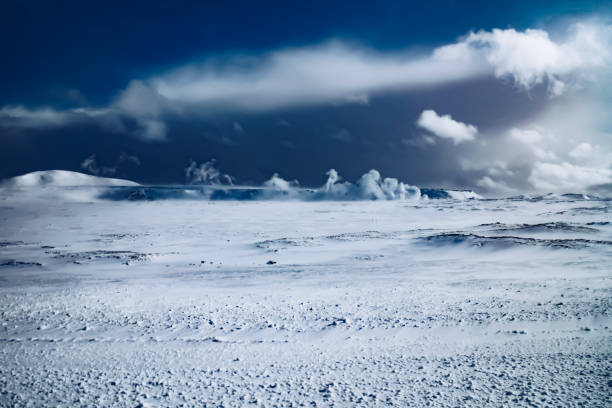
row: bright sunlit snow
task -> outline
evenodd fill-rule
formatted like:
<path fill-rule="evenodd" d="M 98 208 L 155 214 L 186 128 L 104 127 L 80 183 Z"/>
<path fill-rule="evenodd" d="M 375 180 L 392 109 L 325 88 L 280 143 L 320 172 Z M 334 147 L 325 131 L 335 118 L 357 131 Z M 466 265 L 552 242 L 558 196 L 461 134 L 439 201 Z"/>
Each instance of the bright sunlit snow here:
<path fill-rule="evenodd" d="M 610 310 L 612 235 L 610 200 L 579 195 L 553 195 L 499 199 L 418 198 L 389 201 L 343 201 L 155 199 L 120 189 L 126 200 L 98 198 L 112 187 L 47 187 L 4 188 L 0 207 L 0 301 L 3 325 L 0 338 L 2 400 L 5 404 L 68 405 L 172 406 L 301 405 L 423 406 L 432 403 L 451 406 L 513 405 L 520 398 L 532 405 L 561 406 L 569 403 L 605 406 L 610 396 Z"/>

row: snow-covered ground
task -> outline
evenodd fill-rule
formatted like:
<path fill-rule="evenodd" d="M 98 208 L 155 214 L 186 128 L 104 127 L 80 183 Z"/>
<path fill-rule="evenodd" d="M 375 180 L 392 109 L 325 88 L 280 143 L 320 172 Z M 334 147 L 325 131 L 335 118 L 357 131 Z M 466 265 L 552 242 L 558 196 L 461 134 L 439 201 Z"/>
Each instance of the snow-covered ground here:
<path fill-rule="evenodd" d="M 126 201 L 73 199 L 79 192 L 71 188 L 68 193 L 31 196 L 19 191 L 0 195 L 0 405 L 5 406 L 332 406 L 609 406 L 612 395 L 612 201 L 567 196 L 505 200 L 313 201 L 217 201 L 195 200 Z"/>

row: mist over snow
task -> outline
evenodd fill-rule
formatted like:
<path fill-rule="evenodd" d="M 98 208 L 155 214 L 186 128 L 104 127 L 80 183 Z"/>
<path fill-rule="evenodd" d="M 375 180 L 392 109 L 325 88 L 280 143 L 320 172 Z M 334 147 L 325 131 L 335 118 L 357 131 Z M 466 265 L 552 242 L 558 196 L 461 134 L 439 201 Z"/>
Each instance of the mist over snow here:
<path fill-rule="evenodd" d="M 414 199 L 418 200 L 421 196 L 420 189 L 415 186 L 407 185 L 395 178 L 382 178 L 378 170 L 371 170 L 360 177 L 354 184 L 347 181 L 342 181 L 342 177 L 332 168 L 327 173 L 328 179 L 322 187 L 317 189 L 301 189 L 297 180 L 289 181 L 283 179 L 276 173 L 262 185 L 268 189 L 263 196 L 269 198 L 278 197 L 278 193 L 283 193 L 288 198 L 307 200 L 398 200 Z"/>
<path fill-rule="evenodd" d="M 188 183 L 184 185 L 169 186 L 141 185 L 132 181 L 87 175 L 75 172 L 54 170 L 35 172 L 5 180 L 0 185 L 0 191 L 10 195 L 15 195 L 14 189 L 26 189 L 25 193 L 18 190 L 15 199 L 30 197 L 42 189 L 44 196 L 48 197 L 49 189 L 54 189 L 58 199 L 70 200 L 78 197 L 73 194 L 76 187 L 84 187 L 96 194 L 82 195 L 79 199 L 90 200 L 101 198 L 120 200 L 198 199 L 263 200 L 327 201 L 394 200 L 420 200 L 422 191 L 416 186 L 408 185 L 394 178 L 383 178 L 377 170 L 371 170 L 363 175 L 354 183 L 343 181 L 335 170 L 331 169 L 326 173 L 328 178 L 324 185 L 318 188 L 303 188 L 297 180 L 287 181 L 275 173 L 260 186 L 233 184 L 233 177 L 222 173 L 214 166 L 214 160 L 198 165 L 192 161 L 185 171 Z M 455 192 L 448 190 L 432 190 L 437 198 L 449 198 L 458 199 L 481 198 L 473 192 Z M 123 189 L 113 188 L 109 190 L 104 187 L 121 187 L 139 187 Z M 99 191 L 88 189 L 91 187 L 100 187 Z M 216 196 L 222 191 L 223 197 Z M 71 188 L 64 192 L 63 187 Z M 244 195 L 244 191 L 250 192 Z"/>
<path fill-rule="evenodd" d="M 192 160 L 189 165 L 185 170 L 185 176 L 189 184 L 225 184 L 232 185 L 232 176 L 226 174 L 222 174 L 215 166 L 215 160 L 213 159 L 199 165 L 194 161 Z"/>

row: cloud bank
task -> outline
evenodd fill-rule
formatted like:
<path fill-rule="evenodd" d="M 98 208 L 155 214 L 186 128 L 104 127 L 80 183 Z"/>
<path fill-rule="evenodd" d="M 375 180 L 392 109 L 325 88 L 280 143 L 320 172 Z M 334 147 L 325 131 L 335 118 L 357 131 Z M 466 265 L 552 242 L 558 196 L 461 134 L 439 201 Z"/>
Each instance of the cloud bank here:
<path fill-rule="evenodd" d="M 546 81 L 551 95 L 557 96 L 565 93 L 570 85 L 585 79 L 592 70 L 605 68 L 611 62 L 612 30 L 609 25 L 592 22 L 583 22 L 571 26 L 563 39 L 554 41 L 546 31 L 531 29 L 520 31 L 512 29 L 473 32 L 454 43 L 435 48 L 428 55 L 420 56 L 403 52 L 380 52 L 335 41 L 321 45 L 283 49 L 260 55 L 241 55 L 209 59 L 202 63 L 184 65 L 157 76 L 131 81 L 108 106 L 94 109 L 86 107 L 68 110 L 56 110 L 52 108 L 28 109 L 22 106 L 0 108 L 0 126 L 34 128 L 65 125 L 81 121 L 114 122 L 115 129 L 151 141 L 164 140 L 168 130 L 164 118 L 175 115 L 187 116 L 209 114 L 220 111 L 263 111 L 299 105 L 327 103 L 341 104 L 354 103 L 367 105 L 370 101 L 369 94 L 391 89 L 419 88 L 488 75 L 510 79 L 524 91 Z M 137 122 L 137 129 L 128 129 L 120 123 L 127 117 Z"/>

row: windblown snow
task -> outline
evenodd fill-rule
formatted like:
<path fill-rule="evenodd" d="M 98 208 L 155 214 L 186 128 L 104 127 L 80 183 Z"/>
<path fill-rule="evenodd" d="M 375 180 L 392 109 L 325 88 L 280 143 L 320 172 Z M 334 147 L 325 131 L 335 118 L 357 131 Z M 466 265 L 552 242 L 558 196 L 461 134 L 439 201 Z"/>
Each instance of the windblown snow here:
<path fill-rule="evenodd" d="M 404 198 L 371 200 L 380 190 L 385 198 L 402 194 L 401 184 L 375 177 L 356 184 L 344 185 L 333 179 L 311 193 L 290 185 L 256 191 L 299 191 L 298 196 L 333 190 L 365 191 L 363 200 L 278 199 L 279 195 L 242 201 L 239 188 L 224 190 L 230 196 L 212 198 L 204 187 L 148 187 L 81 177 L 67 172 L 48 172 L 18 179 L 20 188 L 6 188 L 0 192 L 0 345 L 0 406 L 607 406 L 612 391 L 612 247 L 611 200 L 571 194 L 489 199 L 434 190 L 403 188 Z M 54 188 L 54 200 L 42 200 L 33 193 L 41 184 Z M 101 182 L 95 193 L 79 195 L 79 186 Z M 176 191 L 194 191 L 198 199 L 186 199 Z"/>

